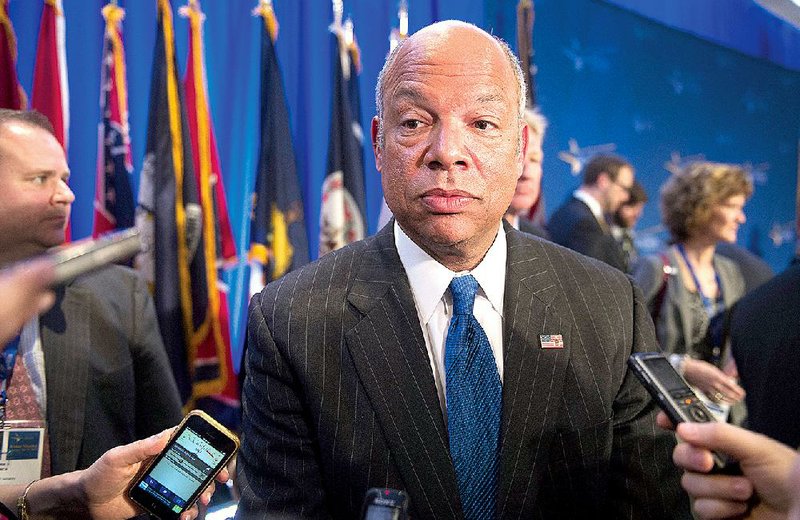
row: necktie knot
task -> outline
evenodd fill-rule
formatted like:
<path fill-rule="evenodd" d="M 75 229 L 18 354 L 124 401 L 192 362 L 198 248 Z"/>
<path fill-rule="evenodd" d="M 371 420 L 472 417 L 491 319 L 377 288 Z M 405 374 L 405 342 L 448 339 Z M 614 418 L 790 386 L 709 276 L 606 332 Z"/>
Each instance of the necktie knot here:
<path fill-rule="evenodd" d="M 478 287 L 478 281 L 471 275 L 467 275 L 453 278 L 450 285 L 450 288 L 453 300 L 454 314 L 461 315 L 467 314 L 471 315 L 473 311 L 474 302 Z"/>

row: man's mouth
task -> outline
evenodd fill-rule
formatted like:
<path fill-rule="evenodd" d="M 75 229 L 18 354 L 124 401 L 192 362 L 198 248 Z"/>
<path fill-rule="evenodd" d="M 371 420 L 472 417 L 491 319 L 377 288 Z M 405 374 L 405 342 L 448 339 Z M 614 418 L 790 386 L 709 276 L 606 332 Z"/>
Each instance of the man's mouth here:
<path fill-rule="evenodd" d="M 451 214 L 460 212 L 477 198 L 473 195 L 467 192 L 460 190 L 446 190 L 437 188 L 425 192 L 421 198 L 428 210 L 434 213 Z"/>

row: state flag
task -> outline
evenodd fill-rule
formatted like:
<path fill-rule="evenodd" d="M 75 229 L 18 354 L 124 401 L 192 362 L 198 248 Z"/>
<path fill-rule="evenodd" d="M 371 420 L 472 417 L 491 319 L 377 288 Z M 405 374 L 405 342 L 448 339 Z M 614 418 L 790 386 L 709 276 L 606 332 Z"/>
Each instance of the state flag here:
<path fill-rule="evenodd" d="M 271 4 L 262 1 L 256 12 L 263 20 L 261 32 L 261 69 L 260 148 L 251 219 L 250 259 L 251 263 L 250 294 L 257 293 L 267 283 L 280 277 L 287 272 L 303 265 L 309 261 L 308 243 L 304 219 L 304 212 L 297 173 L 283 81 L 275 49 L 278 27 Z"/>
<path fill-rule="evenodd" d="M 25 94 L 19 82 L 16 70 L 17 52 L 16 39 L 12 23 L 8 15 L 8 0 L 0 0 L 0 108 L 22 110 L 26 108 L 27 102 Z"/>
<path fill-rule="evenodd" d="M 205 255 L 206 277 L 208 300 L 208 326 L 201 332 L 193 366 L 194 380 L 193 399 L 199 399 L 197 406 L 211 412 L 220 420 L 220 406 L 228 407 L 224 414 L 226 418 L 235 416 L 239 407 L 239 395 L 237 381 L 233 370 L 228 309 L 228 286 L 222 281 L 219 271 L 223 265 L 234 263 L 236 259 L 235 245 L 228 215 L 223 180 L 208 100 L 202 26 L 205 19 L 198 0 L 192 0 L 189 5 L 180 9 L 180 14 L 189 18 L 189 54 L 184 82 L 189 129 L 191 139 L 193 164 L 202 209 L 203 241 L 201 254 Z M 224 420 L 229 426 L 232 420 Z"/>
<path fill-rule="evenodd" d="M 106 22 L 101 70 L 100 107 L 102 119 L 98 126 L 98 152 L 92 236 L 96 238 L 105 233 L 118 229 L 127 229 L 135 224 L 135 209 L 131 181 L 133 168 L 128 119 L 128 106 L 125 58 L 121 26 L 125 11 L 115 4 L 108 4 L 101 11 Z"/>
<path fill-rule="evenodd" d="M 366 223 L 363 151 L 361 144 L 363 136 L 359 119 L 355 111 L 357 100 L 352 98 L 357 89 L 350 86 L 358 80 L 351 50 L 352 43 L 341 24 L 334 23 L 331 36 L 332 48 L 333 87 L 327 168 L 327 175 L 323 181 L 320 224 L 319 254 L 321 255 L 363 238 L 366 233 Z"/>
<path fill-rule="evenodd" d="M 151 80 L 146 151 L 141 173 L 136 221 L 147 247 L 146 252 L 137 257 L 136 265 L 152 287 L 160 330 L 183 402 L 189 405 L 203 384 L 195 369 L 198 347 L 209 325 L 209 301 L 202 211 L 193 166 L 192 153 L 183 93 L 177 74 L 172 13 L 169 0 L 158 0 L 158 21 Z"/>

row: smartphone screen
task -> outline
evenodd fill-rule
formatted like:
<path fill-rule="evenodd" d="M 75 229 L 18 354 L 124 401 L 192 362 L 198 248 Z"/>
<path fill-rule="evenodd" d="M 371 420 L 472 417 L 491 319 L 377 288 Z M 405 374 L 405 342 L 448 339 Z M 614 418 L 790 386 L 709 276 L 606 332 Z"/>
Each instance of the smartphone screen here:
<path fill-rule="evenodd" d="M 663 357 L 651 357 L 643 359 L 643 363 L 650 367 L 653 375 L 670 395 L 687 391 L 687 385 L 683 378 L 679 375 L 667 359 Z"/>
<path fill-rule="evenodd" d="M 230 458 L 237 448 L 237 444 L 215 425 L 208 422 L 208 418 L 193 412 L 182 425 L 164 450 L 142 476 L 135 481 L 130 493 L 131 498 L 151 512 L 161 518 L 177 518 L 182 512 L 191 507 L 201 492 Z"/>
<path fill-rule="evenodd" d="M 361 520 L 406 520 L 408 517 L 407 513 L 408 507 L 408 498 L 405 492 L 400 490 L 384 488 L 372 488 L 367 491 L 362 508 Z"/>
<path fill-rule="evenodd" d="M 389 507 L 385 506 L 372 504 L 368 506 L 364 519 L 367 520 L 399 520 L 400 516 L 400 509 L 393 507 Z"/>

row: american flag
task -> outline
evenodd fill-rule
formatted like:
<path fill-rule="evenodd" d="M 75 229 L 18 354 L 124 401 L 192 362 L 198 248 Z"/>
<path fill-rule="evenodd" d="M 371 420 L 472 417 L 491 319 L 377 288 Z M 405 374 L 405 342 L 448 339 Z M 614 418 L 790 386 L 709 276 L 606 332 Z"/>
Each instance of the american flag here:
<path fill-rule="evenodd" d="M 131 177 L 133 169 L 129 134 L 125 61 L 121 27 L 124 11 L 114 4 L 109 4 L 103 8 L 102 13 L 106 21 L 102 69 L 100 102 L 102 117 L 98 131 L 98 157 L 94 207 L 93 238 L 113 230 L 128 228 L 134 225 L 135 206 L 131 183 Z"/>
<path fill-rule="evenodd" d="M 563 340 L 561 334 L 554 335 L 540 335 L 540 345 L 542 349 L 560 349 L 564 348 Z"/>

